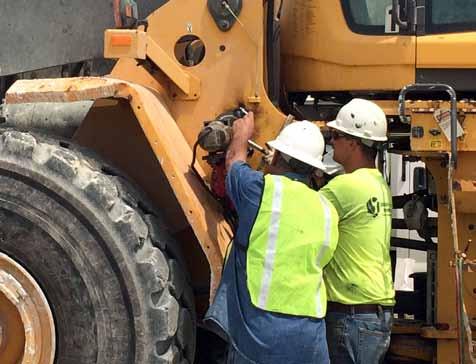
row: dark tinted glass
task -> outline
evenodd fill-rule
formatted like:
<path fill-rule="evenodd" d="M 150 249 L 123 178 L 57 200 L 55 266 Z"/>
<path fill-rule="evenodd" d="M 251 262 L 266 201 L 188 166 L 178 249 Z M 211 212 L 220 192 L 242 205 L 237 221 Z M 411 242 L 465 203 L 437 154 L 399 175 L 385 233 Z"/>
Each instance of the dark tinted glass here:
<path fill-rule="evenodd" d="M 428 31 L 430 33 L 443 33 L 476 30 L 476 0 L 431 0 L 427 6 L 427 18 L 431 21 L 427 21 Z"/>

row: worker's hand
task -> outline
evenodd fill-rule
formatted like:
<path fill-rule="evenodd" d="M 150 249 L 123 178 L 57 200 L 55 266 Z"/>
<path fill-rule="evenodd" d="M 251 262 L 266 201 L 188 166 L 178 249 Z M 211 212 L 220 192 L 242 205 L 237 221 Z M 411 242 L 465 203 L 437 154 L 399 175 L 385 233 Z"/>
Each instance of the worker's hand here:
<path fill-rule="evenodd" d="M 229 171 L 232 165 L 232 164 L 238 161 L 243 161 L 245 162 L 247 158 L 248 140 L 251 139 L 254 131 L 254 116 L 252 112 L 249 112 L 247 115 L 240 119 L 237 119 L 233 124 L 233 132 L 232 139 L 227 151 L 226 156 L 226 167 Z"/>
<path fill-rule="evenodd" d="M 240 119 L 235 120 L 233 124 L 233 138 L 247 141 L 252 138 L 254 131 L 254 115 L 251 111 L 246 115 Z"/>

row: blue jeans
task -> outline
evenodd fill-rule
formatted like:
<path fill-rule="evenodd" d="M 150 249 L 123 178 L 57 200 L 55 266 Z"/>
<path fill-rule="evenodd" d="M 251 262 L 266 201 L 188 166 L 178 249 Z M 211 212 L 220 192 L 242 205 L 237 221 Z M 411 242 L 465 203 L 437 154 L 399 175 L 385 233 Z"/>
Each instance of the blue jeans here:
<path fill-rule="evenodd" d="M 329 350 L 330 359 L 332 364 L 378 364 L 383 363 L 384 357 L 390 344 L 390 336 L 393 316 L 392 311 L 382 310 L 379 313 L 351 314 L 332 312 L 328 312 L 326 317 L 327 339 Z"/>
<path fill-rule="evenodd" d="M 250 360 L 245 357 L 239 352 L 230 344 L 229 346 L 227 359 L 226 364 L 269 364 L 265 363 L 258 363 Z M 320 355 L 315 363 L 298 363 L 301 364 L 330 364 L 328 351 L 326 346 L 318 345 L 318 350 L 321 352 Z M 272 360 L 268 362 L 271 364 L 292 364 L 288 361 L 281 361 L 277 360 Z"/>
<path fill-rule="evenodd" d="M 247 357 L 254 352 L 245 348 L 241 351 L 237 349 L 234 345 L 230 343 L 228 349 L 228 354 L 226 364 L 330 364 L 328 348 L 326 337 L 326 327 L 323 319 L 319 321 L 316 332 L 317 334 L 313 340 L 313 345 L 307 345 L 302 346 L 302 336 L 294 332 L 277 334 L 281 336 L 285 335 L 288 339 L 288 345 L 275 345 L 269 348 L 265 351 L 261 352 L 258 359 L 253 360 Z M 279 333 L 279 327 L 276 331 Z"/>

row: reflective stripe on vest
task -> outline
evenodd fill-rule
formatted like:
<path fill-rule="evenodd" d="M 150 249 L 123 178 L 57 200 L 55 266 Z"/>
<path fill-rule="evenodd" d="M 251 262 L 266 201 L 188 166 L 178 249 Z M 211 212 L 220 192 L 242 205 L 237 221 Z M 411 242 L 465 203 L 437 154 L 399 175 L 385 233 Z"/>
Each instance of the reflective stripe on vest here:
<path fill-rule="evenodd" d="M 322 246 L 319 251 L 317 258 L 316 263 L 319 267 L 324 267 L 323 263 L 322 265 L 325 254 L 332 248 L 330 247 L 331 241 L 331 205 L 323 195 L 319 195 L 321 203 L 323 207 L 324 211 L 324 241 Z M 327 297 L 326 293 L 323 294 L 321 291 L 323 286 L 325 291 L 325 287 L 322 278 L 318 284 L 318 288 L 316 293 L 316 297 L 317 317 L 325 317 L 326 312 L 325 308 L 327 303 Z M 334 243 L 334 251 L 336 247 L 336 243 Z M 333 222 L 337 224 L 336 220 Z M 324 299 L 324 302 L 321 301 Z"/>
<path fill-rule="evenodd" d="M 247 252 L 247 283 L 252 303 L 263 310 L 293 315 L 323 318 L 326 311 L 326 292 L 322 277 L 322 268 L 329 262 L 336 247 L 338 236 L 338 217 L 334 208 L 325 197 L 305 185 L 282 176 L 267 175 L 261 203 L 256 220 L 251 232 L 249 246 Z"/>
<path fill-rule="evenodd" d="M 278 236 L 281 214 L 282 190 L 282 184 L 281 179 L 277 178 L 273 181 L 275 182 L 272 200 L 271 219 L 268 234 L 268 239 L 264 264 L 264 270 L 260 293 L 259 296 L 258 307 L 263 308 L 266 306 L 272 275 L 274 259 L 276 252 L 276 245 Z"/>

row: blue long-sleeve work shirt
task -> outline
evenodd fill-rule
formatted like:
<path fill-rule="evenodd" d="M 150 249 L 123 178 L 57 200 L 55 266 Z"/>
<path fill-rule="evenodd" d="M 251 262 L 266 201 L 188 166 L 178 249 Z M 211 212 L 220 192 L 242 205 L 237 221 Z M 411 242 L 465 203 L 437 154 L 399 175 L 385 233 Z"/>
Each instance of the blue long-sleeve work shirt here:
<path fill-rule="evenodd" d="M 239 225 L 223 273 L 222 279 L 216 294 L 214 302 L 209 309 L 204 322 L 211 321 L 220 328 L 221 333 L 239 353 L 253 363 L 265 364 L 270 363 L 297 363 L 301 364 L 312 363 L 324 363 L 328 361 L 322 357 L 322 345 L 326 345 L 324 320 L 306 317 L 285 315 L 261 310 L 252 304 L 247 287 L 246 276 L 246 252 L 251 232 L 259 209 L 264 186 L 264 174 L 256 171 L 243 162 L 235 162 L 227 175 L 226 184 L 227 192 L 237 209 L 239 218 Z M 288 177 L 292 179 L 300 179 L 295 175 Z"/>

